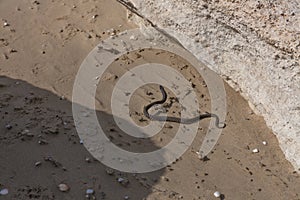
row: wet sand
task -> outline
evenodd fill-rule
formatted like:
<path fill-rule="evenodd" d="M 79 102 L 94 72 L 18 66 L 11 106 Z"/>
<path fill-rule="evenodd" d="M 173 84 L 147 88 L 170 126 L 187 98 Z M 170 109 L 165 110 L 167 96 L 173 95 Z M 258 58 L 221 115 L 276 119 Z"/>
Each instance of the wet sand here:
<path fill-rule="evenodd" d="M 8 188 L 8 195 L 0 196 L 1 199 L 85 199 L 86 189 L 93 189 L 94 193 L 88 198 L 105 199 L 148 199 L 216 199 L 212 193 L 219 191 L 224 195 L 222 199 L 300 199 L 300 181 L 299 176 L 285 159 L 279 147 L 277 139 L 267 127 L 262 118 L 253 114 L 246 101 L 236 92 L 226 85 L 228 112 L 226 120 L 227 125 L 213 151 L 205 162 L 198 159 L 196 153 L 208 128 L 209 119 L 201 120 L 198 134 L 193 144 L 178 161 L 159 171 L 143 174 L 129 174 L 111 170 L 93 158 L 81 143 L 73 123 L 71 102 L 73 82 L 80 64 L 91 50 L 101 41 L 110 36 L 109 30 L 113 29 L 119 32 L 137 27 L 132 22 L 128 21 L 126 9 L 115 1 L 106 0 L 96 1 L 89 0 L 73 1 L 21 1 L 0 1 L 0 17 L 2 21 L 0 29 L 0 189 Z M 147 141 L 137 141 L 125 135 L 113 124 L 107 95 L 118 79 L 113 76 L 104 81 L 103 88 L 98 88 L 96 97 L 105 103 L 97 105 L 97 114 L 108 131 L 107 135 L 114 139 L 114 143 L 124 148 L 146 151 L 164 146 L 171 139 L 178 124 L 170 123 L 173 128 L 166 128 L 158 135 Z M 183 61 L 164 52 L 159 53 L 149 49 L 138 56 L 134 53 L 112 64 L 110 73 L 119 77 L 125 71 L 139 64 L 151 61 L 162 62 L 178 69 L 186 64 Z M 133 121 L 139 124 L 148 124 L 142 113 L 142 106 L 162 97 L 156 85 L 148 85 L 138 90 L 130 102 Z M 181 70 L 185 77 L 193 82 L 200 101 L 200 109 L 208 112 L 210 108 L 210 97 L 201 77 L 190 67 Z M 71 188 L 66 192 L 59 191 L 58 185 L 63 183 Z M 177 113 L 179 106 L 175 103 L 168 111 Z M 6 19 L 9 26 L 2 26 Z M 258 153 L 251 152 L 255 148 L 259 149 Z M 174 95 L 168 91 L 169 97 Z M 262 144 L 265 140 L 267 145 Z"/>

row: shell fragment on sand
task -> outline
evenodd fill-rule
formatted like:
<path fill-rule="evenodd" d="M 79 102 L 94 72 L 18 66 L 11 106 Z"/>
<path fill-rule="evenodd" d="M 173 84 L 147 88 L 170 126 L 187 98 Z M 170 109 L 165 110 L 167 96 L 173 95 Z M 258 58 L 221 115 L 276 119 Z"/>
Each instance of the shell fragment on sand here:
<path fill-rule="evenodd" d="M 6 189 L 1 189 L 0 191 L 0 195 L 4 195 L 3 196 L 8 194 L 8 189 L 4 188 Z"/>
<path fill-rule="evenodd" d="M 66 192 L 70 190 L 70 187 L 68 185 L 61 183 L 63 184 L 59 184 L 58 187 L 61 192 Z"/>
<path fill-rule="evenodd" d="M 219 191 L 215 191 L 217 192 L 214 192 L 214 196 L 217 198 L 221 197 L 221 193 Z"/>

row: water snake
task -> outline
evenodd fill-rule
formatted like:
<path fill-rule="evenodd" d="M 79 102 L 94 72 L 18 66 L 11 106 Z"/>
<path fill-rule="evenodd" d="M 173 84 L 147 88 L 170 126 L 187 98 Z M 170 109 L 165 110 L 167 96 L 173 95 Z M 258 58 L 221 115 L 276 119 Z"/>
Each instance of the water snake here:
<path fill-rule="evenodd" d="M 152 115 L 148 113 L 149 109 L 155 105 L 162 104 L 166 102 L 167 98 L 167 94 L 163 86 L 161 84 L 159 87 L 162 94 L 162 99 L 151 103 L 144 107 L 143 113 L 148 119 L 158 121 L 164 121 L 180 123 L 185 124 L 191 124 L 196 122 L 202 119 L 207 118 L 215 118 L 215 126 L 218 128 L 223 128 L 227 125 L 224 123 L 220 123 L 219 118 L 216 114 L 211 113 L 207 113 L 201 114 L 195 117 L 191 118 L 182 118 L 167 116 L 162 116 Z"/>

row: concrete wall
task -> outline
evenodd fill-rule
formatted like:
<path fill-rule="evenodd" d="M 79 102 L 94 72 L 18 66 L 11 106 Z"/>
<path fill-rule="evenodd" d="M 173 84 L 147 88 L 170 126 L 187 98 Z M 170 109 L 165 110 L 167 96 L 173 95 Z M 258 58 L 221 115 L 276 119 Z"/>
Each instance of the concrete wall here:
<path fill-rule="evenodd" d="M 210 68 L 222 76 L 232 87 L 240 92 L 247 100 L 255 112 L 263 116 L 267 124 L 274 132 L 286 157 L 296 169 L 300 169 L 300 51 L 300 4 L 298 0 L 284 1 L 285 0 L 262 1 L 230 0 L 226 1 L 216 0 L 211 1 L 203 0 L 130 0 L 140 13 L 156 25 L 165 30 L 202 61 L 206 62 Z"/>

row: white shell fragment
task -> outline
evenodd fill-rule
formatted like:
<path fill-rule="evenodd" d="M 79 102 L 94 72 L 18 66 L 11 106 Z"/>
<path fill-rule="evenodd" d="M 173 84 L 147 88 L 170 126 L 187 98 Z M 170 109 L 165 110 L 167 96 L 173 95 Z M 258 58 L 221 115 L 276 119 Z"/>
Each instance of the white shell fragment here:
<path fill-rule="evenodd" d="M 120 183 L 124 181 L 125 179 L 121 177 L 119 178 L 118 179 L 119 184 Z"/>
<path fill-rule="evenodd" d="M 59 184 L 58 187 L 60 191 L 65 192 L 69 191 L 70 187 L 68 185 L 61 183 L 63 184 Z"/>
<path fill-rule="evenodd" d="M 258 153 L 260 151 L 256 148 L 251 151 L 254 153 Z"/>
<path fill-rule="evenodd" d="M 8 193 L 8 189 L 4 188 L 6 189 L 1 189 L 0 191 L 0 195 L 7 195 Z"/>
<path fill-rule="evenodd" d="M 98 17 L 97 13 L 96 15 L 94 15 L 93 14 L 92 19 L 94 19 Z"/>
<path fill-rule="evenodd" d="M 218 198 L 222 195 L 221 194 L 219 191 L 215 191 L 217 192 L 214 192 L 214 196 L 217 198 Z"/>
<path fill-rule="evenodd" d="M 137 40 L 137 37 L 133 35 L 132 36 L 131 35 L 129 39 L 132 40 Z"/>
<path fill-rule="evenodd" d="M 5 128 L 9 130 L 12 129 L 12 126 L 9 124 L 8 124 L 4 127 L 7 127 Z"/>
<path fill-rule="evenodd" d="M 92 189 L 87 189 L 86 192 L 87 195 L 91 195 L 94 194 L 94 190 Z"/>
<path fill-rule="evenodd" d="M 262 142 L 263 145 L 267 145 L 267 142 L 265 141 Z"/>
<path fill-rule="evenodd" d="M 36 168 L 37 167 L 41 165 L 42 163 L 43 162 L 39 161 L 35 163 Z"/>

